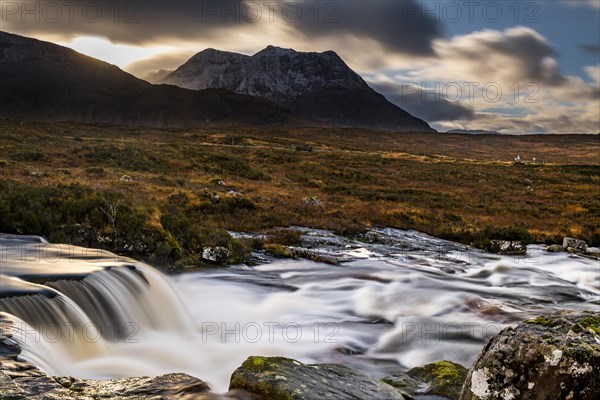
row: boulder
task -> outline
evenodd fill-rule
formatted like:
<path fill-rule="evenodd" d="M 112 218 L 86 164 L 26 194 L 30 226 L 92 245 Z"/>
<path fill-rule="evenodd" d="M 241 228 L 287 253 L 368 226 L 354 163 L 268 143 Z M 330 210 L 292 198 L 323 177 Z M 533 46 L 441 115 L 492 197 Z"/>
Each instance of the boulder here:
<path fill-rule="evenodd" d="M 224 247 L 205 247 L 202 252 L 202 260 L 212 263 L 217 264 L 224 265 L 227 263 L 230 253 L 228 249 Z"/>
<path fill-rule="evenodd" d="M 397 374 L 380 379 L 381 381 L 400 389 L 411 395 L 435 395 L 454 400 L 458 399 L 468 371 L 464 366 L 448 361 L 443 360 L 420 367 L 413 368 L 405 373 Z"/>
<path fill-rule="evenodd" d="M 361 373 L 339 364 L 323 364 L 307 365 L 295 360 L 281 357 L 261 357 L 251 356 L 240 367 L 233 372 L 230 384 L 230 390 L 241 389 L 256 395 L 257 399 L 272 400 L 320 400 L 324 399 L 337 400 L 353 399 L 386 400 L 406 399 L 400 391 L 386 384 L 375 380 Z"/>
<path fill-rule="evenodd" d="M 70 377 L 30 376 L 17 377 L 13 378 L 0 370 L 0 391 L 2 399 L 21 400 L 72 400 L 103 399 L 126 400 L 158 399 L 165 400 L 171 399 L 188 400 L 251 400 L 252 398 L 249 394 L 238 391 L 233 391 L 223 395 L 214 394 L 210 392 L 207 384 L 200 380 L 185 374 L 168 374 L 156 377 L 145 377 L 99 380 L 78 379 Z"/>
<path fill-rule="evenodd" d="M 587 252 L 587 244 L 585 241 L 576 239 L 574 238 L 564 237 L 563 240 L 563 244 L 562 246 L 570 253 L 583 253 Z"/>
<path fill-rule="evenodd" d="M 574 313 L 565 311 L 561 313 L 535 318 L 505 329 L 488 342 L 469 371 L 460 399 L 465 400 L 517 399 L 522 400 L 566 399 L 591 400 L 600 399 L 600 329 L 600 312 L 590 312 Z"/>
<path fill-rule="evenodd" d="M 566 250 L 563 246 L 557 244 L 553 244 L 553 245 L 548 246 L 547 251 L 550 252 L 562 252 Z"/>
<path fill-rule="evenodd" d="M 490 248 L 490 252 L 499 254 L 508 255 L 520 255 L 525 254 L 527 250 L 527 246 L 520 241 L 493 240 L 492 239 Z"/>

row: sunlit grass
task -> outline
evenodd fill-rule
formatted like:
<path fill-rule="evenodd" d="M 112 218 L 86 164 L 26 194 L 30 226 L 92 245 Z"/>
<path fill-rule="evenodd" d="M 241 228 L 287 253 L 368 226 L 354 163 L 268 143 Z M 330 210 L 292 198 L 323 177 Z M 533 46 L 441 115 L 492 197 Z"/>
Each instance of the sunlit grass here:
<path fill-rule="evenodd" d="M 565 234 L 580 237 L 593 244 L 600 244 L 600 162 L 600 142 L 598 136 L 483 136 L 424 134 L 397 134 L 345 129 L 232 128 L 164 130 L 72 124 L 47 124 L 2 122 L 0 139 L 2 192 L 0 196 L 1 230 L 19 233 L 42 234 L 54 240 L 79 241 L 76 234 L 63 234 L 73 229 L 71 225 L 90 225 L 92 231 L 115 237 L 137 237 L 135 229 L 148 231 L 170 244 L 161 248 L 167 258 L 192 256 L 208 243 L 232 246 L 224 230 L 255 231 L 279 226 L 298 225 L 330 229 L 343 233 L 355 233 L 375 225 L 412 229 L 467 243 L 476 243 L 527 230 L 537 242 L 558 242 Z M 121 205 L 119 219 L 131 219 L 129 229 L 123 222 L 116 233 L 107 229 L 108 221 L 97 209 L 105 197 Z M 30 202 L 29 210 L 19 210 L 18 195 Z M 297 151 L 291 146 L 307 144 L 315 149 L 311 152 Z M 517 153 L 524 160 L 540 160 L 516 165 L 511 161 Z M 307 198 L 317 198 L 319 206 L 306 202 Z"/>

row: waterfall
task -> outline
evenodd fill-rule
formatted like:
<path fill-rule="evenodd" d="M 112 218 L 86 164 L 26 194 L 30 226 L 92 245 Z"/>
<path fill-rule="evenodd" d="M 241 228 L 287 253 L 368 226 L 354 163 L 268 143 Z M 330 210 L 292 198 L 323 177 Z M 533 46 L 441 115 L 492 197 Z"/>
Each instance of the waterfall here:
<path fill-rule="evenodd" d="M 279 260 L 257 267 L 218 268 L 169 276 L 147 265 L 105 251 L 48 243 L 39 237 L 0 236 L 0 309 L 13 323 L 12 337 L 22 349 L 20 357 L 36 365 L 48 374 L 97 379 L 184 372 L 207 381 L 217 393 L 227 391 L 230 375 L 249 355 L 284 356 L 308 363 L 327 362 L 347 364 L 376 378 L 444 358 L 469 366 L 488 338 L 511 323 L 558 309 L 597 310 L 600 303 L 600 273 L 597 261 L 564 253 L 548 253 L 543 246 L 531 246 L 527 257 L 512 257 L 461 253 L 462 246 L 414 232 L 378 230 L 382 243 L 357 242 L 318 230 L 310 233 L 318 243 L 331 243 L 333 253 L 349 260 L 338 267 L 304 260 Z"/>

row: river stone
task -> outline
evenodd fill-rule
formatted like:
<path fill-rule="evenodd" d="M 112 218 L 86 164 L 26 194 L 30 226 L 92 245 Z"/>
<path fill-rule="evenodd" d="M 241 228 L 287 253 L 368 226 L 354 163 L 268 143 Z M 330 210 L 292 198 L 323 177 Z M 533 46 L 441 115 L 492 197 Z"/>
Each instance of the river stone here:
<path fill-rule="evenodd" d="M 292 359 L 280 357 L 266 357 L 250 356 L 232 375 L 229 389 L 241 389 L 256 395 L 258 399 L 271 400 L 352 400 L 366 399 L 373 400 L 395 400 L 405 399 L 401 392 L 390 386 L 372 379 L 361 373 L 339 364 L 321 364 L 307 365 Z"/>
<path fill-rule="evenodd" d="M 576 239 L 574 238 L 564 237 L 563 240 L 563 247 L 570 253 L 585 253 L 587 250 L 587 244 L 585 241 Z"/>
<path fill-rule="evenodd" d="M 600 399 L 600 333 L 600 312 L 588 312 L 579 313 L 564 312 L 547 316 L 542 316 L 505 329 L 488 342 L 469 371 L 460 399 L 465 400 L 517 399 L 522 400 L 569 399 L 586 400 Z"/>
<path fill-rule="evenodd" d="M 566 250 L 563 246 L 557 244 L 553 244 L 549 246 L 548 245 L 547 251 L 550 252 L 562 252 Z"/>
<path fill-rule="evenodd" d="M 223 265 L 227 263 L 230 253 L 228 249 L 224 247 L 205 247 L 202 252 L 202 259 L 211 263 Z"/>
<path fill-rule="evenodd" d="M 406 372 L 382 378 L 381 381 L 393 386 L 406 392 L 411 395 L 435 395 L 454 400 L 458 399 L 468 371 L 463 365 L 444 360 L 414 368 Z"/>
<path fill-rule="evenodd" d="M 508 255 L 524 255 L 527 251 L 527 246 L 523 242 L 519 241 L 496 240 L 492 240 L 491 245 L 489 249 L 490 252 L 499 254 Z"/>

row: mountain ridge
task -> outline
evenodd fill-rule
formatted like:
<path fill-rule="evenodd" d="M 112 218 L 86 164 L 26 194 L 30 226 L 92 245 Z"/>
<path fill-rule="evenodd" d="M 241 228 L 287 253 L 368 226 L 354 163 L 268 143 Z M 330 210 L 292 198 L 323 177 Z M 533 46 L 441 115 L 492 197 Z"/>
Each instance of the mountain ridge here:
<path fill-rule="evenodd" d="M 48 42 L 0 31 L 0 118 L 8 119 L 44 121 L 67 121 L 167 127 L 184 126 L 196 126 L 210 124 L 239 124 L 260 125 L 293 123 L 299 119 L 280 106 L 258 98 L 236 94 L 223 90 L 213 89 L 202 91 L 189 90 L 169 85 L 153 85 L 126 72 L 111 64 L 81 54 L 71 49 Z"/>
<path fill-rule="evenodd" d="M 271 45 L 253 55 L 248 55 L 209 48 L 198 53 L 158 82 L 176 85 L 187 89 L 200 90 L 211 88 L 219 88 L 268 100 L 288 109 L 297 115 L 332 125 L 392 130 L 434 131 L 426 122 L 413 116 L 390 102 L 374 90 L 333 51 L 318 52 L 300 52 Z"/>

